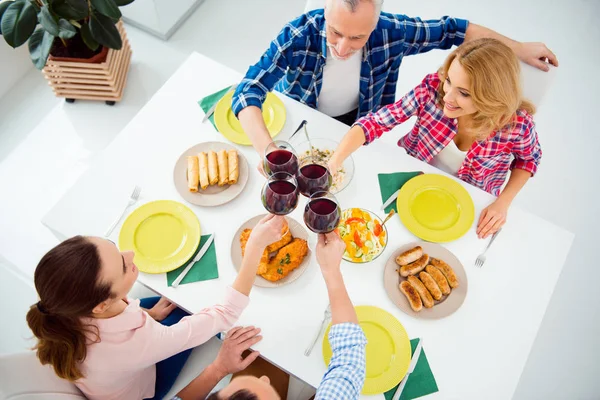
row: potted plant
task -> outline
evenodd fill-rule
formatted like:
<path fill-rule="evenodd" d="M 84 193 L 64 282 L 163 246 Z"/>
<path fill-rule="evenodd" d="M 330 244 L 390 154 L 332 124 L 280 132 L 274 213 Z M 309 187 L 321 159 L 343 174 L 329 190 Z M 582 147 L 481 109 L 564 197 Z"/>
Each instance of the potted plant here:
<path fill-rule="evenodd" d="M 77 98 L 105 100 L 108 105 L 120 100 L 129 64 L 131 51 L 122 25 L 119 7 L 129 4 L 135 0 L 5 0 L 0 2 L 0 33 L 11 47 L 16 48 L 27 42 L 32 62 L 36 68 L 42 70 L 57 95 L 66 98 L 70 102 Z"/>

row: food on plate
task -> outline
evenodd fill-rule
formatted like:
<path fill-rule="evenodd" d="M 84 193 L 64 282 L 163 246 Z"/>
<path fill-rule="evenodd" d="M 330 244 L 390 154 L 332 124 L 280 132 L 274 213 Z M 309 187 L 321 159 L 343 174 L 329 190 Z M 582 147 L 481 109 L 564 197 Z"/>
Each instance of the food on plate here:
<path fill-rule="evenodd" d="M 433 266 L 437 268 L 443 273 L 447 280 L 451 288 L 455 288 L 459 286 L 459 282 L 457 277 L 454 271 L 447 263 L 442 260 L 434 258 L 431 258 L 430 262 Z"/>
<path fill-rule="evenodd" d="M 351 208 L 343 211 L 338 228 L 338 233 L 346 245 L 346 250 L 344 254 L 344 259 L 355 262 L 369 262 L 379 255 L 383 250 L 387 242 L 387 236 L 386 231 L 381 224 L 381 220 L 376 216 L 368 211 L 357 208 Z"/>
<path fill-rule="evenodd" d="M 418 246 L 406 251 L 399 255 L 396 259 L 396 263 L 401 266 L 407 265 L 417 260 L 423 256 L 423 249 L 419 246 Z"/>
<path fill-rule="evenodd" d="M 430 293 L 421 281 L 415 276 L 410 275 L 406 280 L 415 288 L 421 299 L 423 304 L 427 308 L 432 308 L 434 305 L 434 301 Z"/>
<path fill-rule="evenodd" d="M 304 160 L 312 157 L 314 162 L 326 165 L 335 151 L 327 149 L 323 150 L 318 148 L 314 146 L 312 146 L 313 151 L 311 155 L 311 150 L 307 150 L 299 155 L 299 162 L 302 166 Z M 340 187 L 344 180 L 346 173 L 345 169 L 343 167 L 339 167 L 337 171 L 330 171 L 331 175 L 332 173 L 333 180 L 329 190 L 333 193 L 336 192 L 337 188 Z"/>
<path fill-rule="evenodd" d="M 299 266 L 308 252 L 308 246 L 306 241 L 295 237 L 290 243 L 279 249 L 275 257 L 272 258 L 268 263 L 266 272 L 259 274 L 264 278 L 272 282 L 278 281 L 286 277 L 288 274 Z"/>
<path fill-rule="evenodd" d="M 440 300 L 442 297 L 442 293 L 439 287 L 433 278 L 429 273 L 423 271 L 419 273 L 419 278 L 423 283 L 432 296 L 436 300 Z"/>
<path fill-rule="evenodd" d="M 222 150 L 217 153 L 218 167 L 219 178 L 218 181 L 218 186 L 223 186 L 229 183 L 229 172 L 228 167 L 227 150 Z"/>
<path fill-rule="evenodd" d="M 416 290 L 411 283 L 407 281 L 403 281 L 399 286 L 400 290 L 406 297 L 413 311 L 417 312 L 421 311 L 423 304 L 419 295 Z"/>
<path fill-rule="evenodd" d="M 237 150 L 229 150 L 227 154 L 228 162 L 228 166 L 229 174 L 228 181 L 229 185 L 237 183 L 239 175 L 239 166 Z"/>
<path fill-rule="evenodd" d="M 423 254 L 419 259 L 407 265 L 402 266 L 399 271 L 401 276 L 406 277 L 410 275 L 415 275 L 422 271 L 427 265 L 429 261 L 429 257 L 427 254 Z"/>
<path fill-rule="evenodd" d="M 208 158 L 206 153 L 202 152 L 198 154 L 199 168 L 199 178 L 200 186 L 203 190 L 207 188 L 209 186 L 208 169 Z"/>
<path fill-rule="evenodd" d="M 274 282 L 285 278 L 288 274 L 299 266 L 308 252 L 308 246 L 306 241 L 298 238 L 293 238 L 286 222 L 282 228 L 282 238 L 278 241 L 271 244 L 265 248 L 258 267 L 257 274 L 270 281 Z M 252 231 L 251 229 L 244 229 L 240 236 L 240 243 L 243 257 L 246 245 Z"/>
<path fill-rule="evenodd" d="M 211 185 L 217 184 L 219 186 L 231 185 L 237 183 L 239 176 L 239 163 L 237 150 L 222 150 L 217 153 L 213 151 L 205 152 L 201 152 L 196 156 L 187 156 L 188 164 L 187 173 L 189 190 L 192 192 L 198 192 L 198 184 L 203 191 Z"/>
<path fill-rule="evenodd" d="M 443 295 L 450 295 L 451 289 L 447 280 L 441 271 L 432 265 L 428 265 L 425 270 L 430 274 L 437 284 Z"/>
<path fill-rule="evenodd" d="M 194 156 L 187 156 L 187 173 L 188 187 L 191 192 L 198 192 L 199 176 L 199 172 L 198 157 Z"/>

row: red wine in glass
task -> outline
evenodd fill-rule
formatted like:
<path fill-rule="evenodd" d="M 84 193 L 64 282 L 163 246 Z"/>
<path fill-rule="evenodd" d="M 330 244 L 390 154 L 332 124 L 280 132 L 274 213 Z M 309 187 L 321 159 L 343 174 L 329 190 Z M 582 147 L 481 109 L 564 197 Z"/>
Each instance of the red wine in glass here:
<path fill-rule="evenodd" d="M 265 172 L 270 175 L 280 172 L 286 172 L 292 175 L 296 175 L 298 171 L 298 159 L 293 148 L 288 143 L 281 141 L 277 141 L 270 144 L 265 151 L 264 168 Z"/>
<path fill-rule="evenodd" d="M 304 196 L 308 197 L 317 192 L 327 192 L 332 184 L 332 177 L 327 168 L 319 164 L 314 163 L 310 164 L 307 164 L 301 167 L 297 176 L 298 186 L 299 190 Z"/>
<path fill-rule="evenodd" d="M 334 196 L 325 192 L 317 192 L 312 195 L 311 198 L 305 207 L 304 216 L 304 221 L 307 227 L 312 231 L 316 233 L 328 233 L 333 231 L 339 224 L 341 213 L 341 209 Z"/>
<path fill-rule="evenodd" d="M 295 178 L 291 175 L 283 172 L 272 175 L 265 184 L 262 191 L 262 199 L 263 205 L 268 212 L 277 215 L 286 215 L 292 212 L 297 206 L 299 195 Z"/>

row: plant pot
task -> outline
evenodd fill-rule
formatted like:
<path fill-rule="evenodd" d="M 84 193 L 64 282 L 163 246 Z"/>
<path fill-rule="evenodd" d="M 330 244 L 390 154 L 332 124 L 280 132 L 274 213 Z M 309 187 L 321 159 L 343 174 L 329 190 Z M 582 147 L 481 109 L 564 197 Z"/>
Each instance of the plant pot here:
<path fill-rule="evenodd" d="M 42 71 L 57 97 L 65 97 L 70 103 L 77 99 L 95 100 L 104 101 L 111 105 L 121 100 L 129 69 L 132 52 L 121 20 L 116 25 L 121 35 L 123 45 L 120 50 L 105 48 L 99 53 L 88 59 L 50 56 Z"/>

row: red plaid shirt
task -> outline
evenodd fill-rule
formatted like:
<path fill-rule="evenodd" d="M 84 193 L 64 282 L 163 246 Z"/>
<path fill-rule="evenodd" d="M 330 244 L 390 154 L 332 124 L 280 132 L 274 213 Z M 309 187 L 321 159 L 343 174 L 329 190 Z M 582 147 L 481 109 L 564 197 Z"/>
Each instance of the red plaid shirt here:
<path fill-rule="evenodd" d="M 445 116 L 442 109 L 436 104 L 437 95 L 441 82 L 438 73 L 427 75 L 421 83 L 397 102 L 382 108 L 375 113 L 371 113 L 355 122 L 364 130 L 367 145 L 386 132 L 416 115 L 418 119 L 411 131 L 399 140 L 398 145 L 406 149 L 408 154 L 428 163 L 457 135 L 457 120 Z M 533 175 L 536 173 L 542 154 L 532 116 L 523 110 L 518 110 L 512 124 L 505 129 L 498 131 L 483 141 L 475 141 L 469 150 L 458 172 L 457 177 L 494 195 L 498 196 L 509 170 L 514 168 L 526 170 Z"/>

